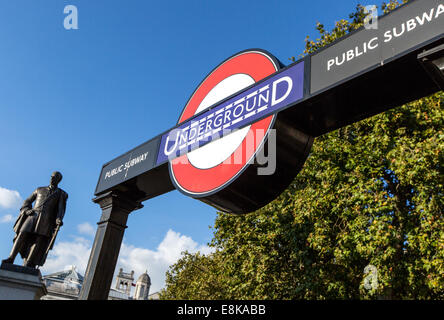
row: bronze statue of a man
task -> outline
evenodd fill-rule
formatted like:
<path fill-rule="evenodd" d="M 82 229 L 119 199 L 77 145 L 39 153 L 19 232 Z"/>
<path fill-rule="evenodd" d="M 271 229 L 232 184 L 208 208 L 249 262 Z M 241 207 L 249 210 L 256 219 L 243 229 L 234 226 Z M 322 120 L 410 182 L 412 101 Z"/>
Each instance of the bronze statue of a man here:
<path fill-rule="evenodd" d="M 24 202 L 17 220 L 14 226 L 14 231 L 16 234 L 13 241 L 13 247 L 9 257 L 2 262 L 7 263 L 13 263 L 19 252 L 24 262 L 24 266 L 34 268 L 37 266 L 42 266 L 45 262 L 48 252 L 52 247 L 58 230 L 63 223 L 62 222 L 65 212 L 68 194 L 57 186 L 62 179 L 62 174 L 56 171 L 52 173 L 49 186 L 37 188 Z M 31 205 L 35 201 L 34 207 Z"/>

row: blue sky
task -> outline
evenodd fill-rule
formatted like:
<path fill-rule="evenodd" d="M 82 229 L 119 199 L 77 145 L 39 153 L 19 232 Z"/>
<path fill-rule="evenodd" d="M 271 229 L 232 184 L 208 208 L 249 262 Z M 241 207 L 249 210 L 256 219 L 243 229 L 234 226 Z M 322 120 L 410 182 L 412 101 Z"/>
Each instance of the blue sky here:
<path fill-rule="evenodd" d="M 336 20 L 348 17 L 358 3 L 379 5 L 382 1 L 324 1 L 316 0 L 280 1 L 207 1 L 39 0 L 0 0 L 0 258 L 6 258 L 11 248 L 13 235 L 12 227 L 22 202 L 36 187 L 48 185 L 52 170 L 62 171 L 64 178 L 60 185 L 69 195 L 66 215 L 54 249 L 42 274 L 63 269 L 65 265 L 74 264 L 83 274 L 100 212 L 99 207 L 91 201 L 101 168 L 103 164 L 175 125 L 179 115 L 189 96 L 205 76 L 218 64 L 235 53 L 250 48 L 261 48 L 269 51 L 287 65 L 289 57 L 303 53 L 305 36 L 317 37 L 315 27 L 317 20 L 330 28 Z M 206 245 L 211 239 L 216 211 L 212 207 L 174 191 L 144 203 L 144 208 L 130 215 L 118 266 L 135 269 L 137 276 L 148 268 L 155 291 L 163 285 L 163 275 L 168 265 L 176 260 L 183 249 L 208 251 Z M 78 30 L 65 30 L 63 26 L 65 4 L 78 7 Z"/>

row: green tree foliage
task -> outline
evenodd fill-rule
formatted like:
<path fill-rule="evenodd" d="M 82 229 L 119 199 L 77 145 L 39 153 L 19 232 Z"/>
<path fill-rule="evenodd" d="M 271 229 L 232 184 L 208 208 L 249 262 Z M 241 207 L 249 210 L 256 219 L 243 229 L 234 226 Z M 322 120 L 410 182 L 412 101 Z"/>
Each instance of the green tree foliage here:
<path fill-rule="evenodd" d="M 274 201 L 256 212 L 242 216 L 219 213 L 214 226 L 214 238 L 212 242 L 216 252 L 211 255 L 187 254 L 167 272 L 166 288 L 160 296 L 165 299 L 368 299 L 382 298 L 403 299 L 444 299 L 444 260 L 443 177 L 444 121 L 443 113 L 444 95 L 442 91 L 436 94 L 388 111 L 317 138 L 302 170 L 289 187 Z M 362 25 L 363 8 L 358 6 L 356 12 L 350 16 L 351 21 L 339 20 L 332 32 L 327 32 L 322 24 L 316 25 L 321 37 L 315 41 L 306 38 L 306 53 L 313 52 Z M 370 265 L 376 267 L 377 275 L 371 288 L 365 285 L 367 276 L 363 270 Z M 385 12 L 397 7 L 395 1 L 383 6 Z"/>
<path fill-rule="evenodd" d="M 225 294 L 227 290 L 227 281 L 222 267 L 224 263 L 221 259 L 223 257 L 218 252 L 209 256 L 200 255 L 200 253 L 192 254 L 184 252 L 181 258 L 176 264 L 172 265 L 166 275 L 167 290 L 160 293 L 162 299 L 226 299 Z"/>

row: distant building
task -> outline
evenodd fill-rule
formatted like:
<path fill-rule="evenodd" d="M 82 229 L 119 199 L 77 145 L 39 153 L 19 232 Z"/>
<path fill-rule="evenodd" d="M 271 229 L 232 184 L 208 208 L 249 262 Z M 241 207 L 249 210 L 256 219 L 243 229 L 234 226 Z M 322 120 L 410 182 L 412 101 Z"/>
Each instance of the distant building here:
<path fill-rule="evenodd" d="M 151 281 L 149 276 L 148 275 L 146 270 L 138 279 L 136 283 L 134 298 L 134 299 L 139 300 L 148 300 L 149 296 L 149 290 L 151 285 Z"/>
<path fill-rule="evenodd" d="M 115 289 L 110 289 L 108 300 L 127 300 L 131 299 L 131 288 L 133 284 L 134 278 L 134 270 L 129 273 L 123 272 L 123 268 L 120 268 L 119 272 L 116 277 L 116 285 Z"/>
<path fill-rule="evenodd" d="M 42 277 L 43 282 L 47 288 L 48 294 L 40 298 L 43 300 L 77 300 L 82 286 L 83 280 L 83 276 L 76 271 L 74 266 L 69 270 L 58 272 Z"/>
<path fill-rule="evenodd" d="M 154 292 L 156 293 L 151 294 L 148 296 L 148 300 L 159 300 L 160 298 L 159 292 Z"/>
<path fill-rule="evenodd" d="M 121 267 L 116 277 L 116 283 L 115 288 L 111 288 L 108 297 L 109 300 L 156 300 L 160 298 L 157 292 L 149 295 L 151 280 L 147 272 L 147 271 L 140 276 L 134 285 L 134 270 L 127 274 Z M 72 266 L 71 269 L 43 276 L 42 279 L 49 293 L 41 298 L 43 300 L 77 300 L 83 283 L 84 277 L 76 271 L 76 267 Z M 133 297 L 131 294 L 131 290 L 132 286 L 135 286 L 135 291 Z"/>

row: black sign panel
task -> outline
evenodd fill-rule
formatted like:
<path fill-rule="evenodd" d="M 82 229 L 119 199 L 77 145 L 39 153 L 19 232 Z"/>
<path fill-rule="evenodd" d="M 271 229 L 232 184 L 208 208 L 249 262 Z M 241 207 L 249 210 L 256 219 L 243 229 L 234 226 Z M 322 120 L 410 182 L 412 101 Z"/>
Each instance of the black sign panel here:
<path fill-rule="evenodd" d="M 392 58 L 400 56 L 409 52 L 424 44 L 442 36 L 444 28 L 444 5 L 442 0 L 416 0 L 407 4 L 378 20 L 377 29 L 367 29 L 363 28 L 347 37 L 342 39 L 311 57 L 311 94 L 324 90 L 342 81 L 356 76 L 362 72 L 389 62 Z"/>
<path fill-rule="evenodd" d="M 160 141 L 160 137 L 157 137 L 149 141 L 122 155 L 103 166 L 97 186 L 96 190 L 96 194 L 137 176 L 155 167 L 155 161 L 157 158 L 157 153 Z"/>

